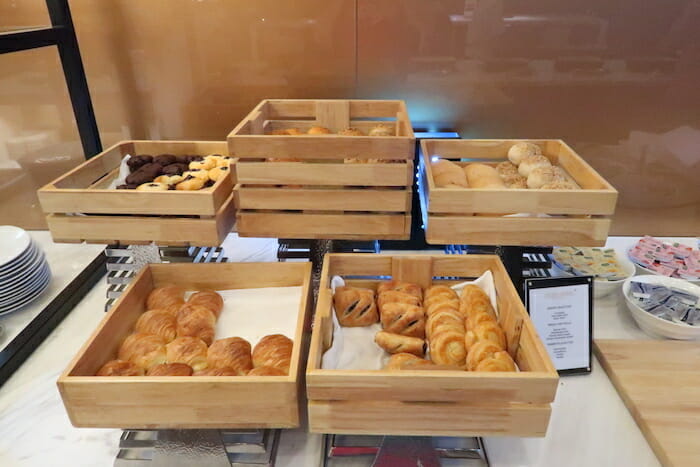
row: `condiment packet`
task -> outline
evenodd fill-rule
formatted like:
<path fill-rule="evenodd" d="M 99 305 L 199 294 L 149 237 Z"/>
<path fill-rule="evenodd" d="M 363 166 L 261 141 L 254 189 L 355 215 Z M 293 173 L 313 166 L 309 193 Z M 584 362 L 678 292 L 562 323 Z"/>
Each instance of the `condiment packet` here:
<path fill-rule="evenodd" d="M 633 297 L 640 299 L 646 299 L 650 298 L 650 291 L 647 291 L 644 283 L 640 282 L 632 281 L 630 283 L 630 292 Z"/>
<path fill-rule="evenodd" d="M 700 309 L 696 308 L 691 308 L 686 315 L 685 320 L 686 323 L 695 326 L 700 326 Z"/>
<path fill-rule="evenodd" d="M 676 297 L 683 302 L 691 306 L 695 306 L 700 300 L 700 298 L 694 295 L 683 290 L 678 289 L 671 286 L 670 291 L 673 293 L 673 297 Z"/>

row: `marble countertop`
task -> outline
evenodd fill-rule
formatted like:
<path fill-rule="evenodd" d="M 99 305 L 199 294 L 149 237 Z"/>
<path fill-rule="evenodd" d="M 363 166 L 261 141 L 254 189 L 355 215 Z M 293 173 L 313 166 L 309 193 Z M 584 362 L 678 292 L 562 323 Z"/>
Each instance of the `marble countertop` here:
<path fill-rule="evenodd" d="M 58 465 L 73 466 L 112 466 L 117 453 L 121 429 L 74 429 L 67 417 L 56 386 L 57 378 L 103 317 L 106 287 L 104 279 L 89 293 L 0 390 L 0 465 L 5 467 Z M 485 442 L 492 467 L 531 466 L 608 466 L 631 465 L 639 467 L 660 465 L 599 363 L 594 360 L 592 374 L 561 377 L 547 435 L 543 438 L 486 438 Z M 41 308 L 90 262 L 102 247 L 91 245 L 55 245 L 46 232 L 31 232 L 48 256 L 54 276 L 50 291 L 26 310 L 0 318 L 0 324 L 6 326 L 9 334 L 0 346 L 15 334 L 39 312 Z M 620 293 L 596 300 L 594 311 L 594 337 L 599 338 L 650 339 L 636 325 L 627 312 Z M 301 429 L 283 431 L 276 461 L 278 466 L 318 466 L 320 461 L 321 436 L 308 434 Z M 224 246 L 230 260 L 275 261 L 276 241 L 230 237 Z M 636 240 L 629 237 L 609 238 L 608 245 L 622 252 Z M 695 245 L 695 239 L 687 239 L 684 243 Z"/>

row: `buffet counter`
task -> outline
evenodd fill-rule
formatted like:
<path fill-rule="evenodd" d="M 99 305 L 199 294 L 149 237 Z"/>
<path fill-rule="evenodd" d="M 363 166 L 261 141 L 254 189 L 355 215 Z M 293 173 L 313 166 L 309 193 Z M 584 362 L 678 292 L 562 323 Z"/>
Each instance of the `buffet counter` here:
<path fill-rule="evenodd" d="M 111 466 L 117 453 L 121 431 L 113 429 L 77 429 L 70 424 L 56 386 L 56 380 L 103 317 L 106 284 L 103 279 L 79 304 L 0 390 L 0 466 L 62 465 L 81 466 Z M 560 379 L 547 436 L 543 438 L 484 438 L 491 466 L 568 466 L 615 465 L 655 466 L 660 464 L 599 363 L 594 358 L 592 375 L 567 376 Z M 53 283 L 50 291 L 28 309 L 0 318 L 0 324 L 7 328 L 8 333 L 0 343 L 3 347 L 32 317 L 101 250 L 98 246 L 53 244 L 46 232 L 33 232 L 32 236 L 47 253 L 53 273 Z M 649 339 L 637 326 L 628 313 L 621 292 L 595 301 L 594 324 L 596 338 Z M 322 436 L 307 433 L 303 429 L 283 430 L 276 461 L 279 466 L 319 466 Z M 233 261 L 275 261 L 276 240 L 237 239 L 229 237 L 226 243 L 228 256 Z M 637 240 L 629 237 L 608 238 L 608 245 L 622 254 Z"/>

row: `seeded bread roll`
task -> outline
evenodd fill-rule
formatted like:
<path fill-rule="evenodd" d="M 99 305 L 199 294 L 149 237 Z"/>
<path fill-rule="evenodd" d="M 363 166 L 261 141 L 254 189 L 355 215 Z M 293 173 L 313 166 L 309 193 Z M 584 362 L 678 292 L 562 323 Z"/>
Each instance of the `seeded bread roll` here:
<path fill-rule="evenodd" d="M 533 156 L 542 154 L 541 150 L 539 146 L 535 144 L 527 142 L 519 142 L 510 147 L 508 154 L 508 159 L 516 166 L 520 164 L 525 157 Z"/>
<path fill-rule="evenodd" d="M 532 169 L 529 174 L 527 178 L 527 187 L 533 189 L 541 188 L 545 184 L 555 181 L 555 173 L 552 167 L 543 165 L 544 166 L 538 166 Z"/>
<path fill-rule="evenodd" d="M 551 166 L 551 163 L 547 157 L 542 155 L 535 155 L 533 156 L 529 156 L 523 159 L 518 167 L 518 171 L 523 177 L 528 177 L 530 173 L 534 168 L 539 167 L 546 167 Z"/>

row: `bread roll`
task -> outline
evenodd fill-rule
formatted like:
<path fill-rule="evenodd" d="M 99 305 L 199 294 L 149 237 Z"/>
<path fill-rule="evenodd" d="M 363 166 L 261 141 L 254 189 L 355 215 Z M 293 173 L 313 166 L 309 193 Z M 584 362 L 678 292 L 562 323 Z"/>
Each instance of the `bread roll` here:
<path fill-rule="evenodd" d="M 530 156 L 523 159 L 518 168 L 518 172 L 524 177 L 528 177 L 530 173 L 534 168 L 538 167 L 542 167 L 551 166 L 551 163 L 547 157 L 542 155 L 536 155 L 534 156 Z"/>
<path fill-rule="evenodd" d="M 431 162 L 431 168 L 434 182 L 437 187 L 456 187 L 467 188 L 468 186 L 467 178 L 461 166 L 458 165 L 448 160 L 443 159 L 439 159 Z"/>
<path fill-rule="evenodd" d="M 516 166 L 520 164 L 525 157 L 542 154 L 541 148 L 537 145 L 532 143 L 526 142 L 519 142 L 510 147 L 508 154 L 508 159 Z"/>
<path fill-rule="evenodd" d="M 544 185 L 553 182 L 555 178 L 555 174 L 553 169 L 551 166 L 541 165 L 533 168 L 530 172 L 527 178 L 527 187 L 532 189 L 536 189 L 540 188 Z"/>
<path fill-rule="evenodd" d="M 556 181 L 550 183 L 544 184 L 540 189 L 557 190 L 576 190 L 580 189 L 578 186 L 571 182 L 561 181 Z"/>
<path fill-rule="evenodd" d="M 496 165 L 496 170 L 501 177 L 503 178 L 510 175 L 518 175 L 518 170 L 516 165 L 508 161 L 504 161 Z"/>
<path fill-rule="evenodd" d="M 502 178 L 507 188 L 512 189 L 524 189 L 528 188 L 527 185 L 527 178 L 520 175 L 520 174 L 516 173 L 516 174 L 504 176 Z"/>
<path fill-rule="evenodd" d="M 481 163 L 472 163 L 465 166 L 464 171 L 466 175 L 468 183 L 471 188 L 502 189 L 506 188 L 504 183 L 495 168 Z"/>

